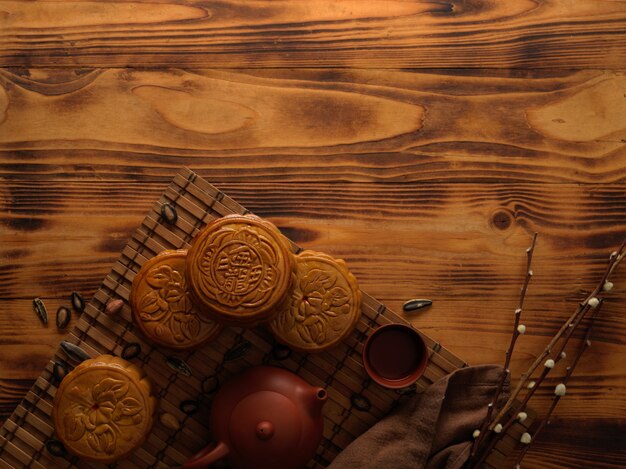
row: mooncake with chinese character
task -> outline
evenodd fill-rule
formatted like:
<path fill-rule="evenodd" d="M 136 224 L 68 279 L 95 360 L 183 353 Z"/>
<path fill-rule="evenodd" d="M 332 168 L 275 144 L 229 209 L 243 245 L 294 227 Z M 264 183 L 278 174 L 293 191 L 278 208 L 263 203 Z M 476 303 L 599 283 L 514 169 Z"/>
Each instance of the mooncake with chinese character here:
<path fill-rule="evenodd" d="M 273 224 L 251 215 L 231 215 L 213 221 L 196 235 L 189 250 L 186 268 L 187 278 L 194 301 L 211 317 L 221 323 L 242 326 L 250 326 L 267 321 L 275 314 L 277 308 L 287 297 L 295 266 L 294 258 L 287 240 Z"/>
<path fill-rule="evenodd" d="M 152 342 L 167 348 L 178 350 L 192 349 L 216 337 L 221 329 L 219 324 L 198 311 L 191 300 L 186 279 L 185 268 L 187 251 L 182 250 L 165 251 L 146 261 L 133 280 L 130 297 L 133 320 L 144 335 Z"/>
<path fill-rule="evenodd" d="M 361 311 L 361 293 L 356 279 L 350 272 L 345 262 L 334 258 L 326 254 L 312 251 L 304 251 L 296 257 L 296 270 L 290 297 L 268 325 L 277 340 L 296 350 L 306 352 L 319 352 L 330 348 L 340 343 L 350 334 L 360 319 Z"/>
<path fill-rule="evenodd" d="M 151 384 L 138 367 L 120 358 L 109 355 L 103 355 L 83 362 L 63 378 L 54 397 L 52 415 L 57 437 L 63 444 L 68 452 L 88 461 L 109 464 L 126 457 L 143 444 L 153 425 L 157 401 L 153 395 Z"/>

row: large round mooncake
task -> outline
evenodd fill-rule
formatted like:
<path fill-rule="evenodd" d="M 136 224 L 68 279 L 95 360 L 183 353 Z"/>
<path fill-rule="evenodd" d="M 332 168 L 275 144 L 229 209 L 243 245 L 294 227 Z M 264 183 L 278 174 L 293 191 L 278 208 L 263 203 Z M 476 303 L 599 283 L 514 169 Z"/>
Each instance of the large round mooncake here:
<path fill-rule="evenodd" d="M 142 445 L 153 425 L 157 399 L 152 395 L 151 385 L 139 368 L 123 359 L 109 355 L 102 355 L 97 358 L 86 360 L 65 376 L 55 394 L 52 413 L 56 433 L 58 438 L 69 452 L 85 460 L 107 464 L 127 456 Z"/>
<path fill-rule="evenodd" d="M 295 267 L 294 257 L 286 240 L 274 225 L 255 216 L 231 215 L 213 221 L 197 234 L 194 239 L 187 258 L 186 275 L 194 300 L 204 311 L 218 322 L 232 325 L 249 326 L 269 320 L 275 313 L 277 307 L 286 299 Z"/>
<path fill-rule="evenodd" d="M 335 259 L 326 254 L 312 251 L 304 251 L 295 257 L 297 266 L 290 298 L 269 324 L 269 328 L 278 340 L 296 350 L 307 352 L 318 352 L 331 348 L 345 339 L 353 330 L 360 318 L 361 312 L 361 293 L 355 278 L 349 271 L 344 261 Z"/>
<path fill-rule="evenodd" d="M 188 292 L 188 284 L 185 277 L 185 269 L 187 250 L 165 251 L 146 261 L 133 280 L 130 297 L 133 320 L 147 338 L 158 345 L 177 350 L 185 350 L 194 348 L 216 337 L 221 329 L 219 324 L 199 312 L 192 302 Z"/>

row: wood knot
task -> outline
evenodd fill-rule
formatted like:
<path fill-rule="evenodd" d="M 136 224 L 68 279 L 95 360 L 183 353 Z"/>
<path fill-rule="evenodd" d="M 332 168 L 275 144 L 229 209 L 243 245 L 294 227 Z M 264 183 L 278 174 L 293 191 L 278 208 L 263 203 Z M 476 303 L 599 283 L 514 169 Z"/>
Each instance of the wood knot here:
<path fill-rule="evenodd" d="M 511 225 L 513 219 L 512 214 L 505 210 L 500 210 L 493 214 L 491 222 L 492 222 L 493 227 L 500 230 L 504 230 L 508 229 Z"/>

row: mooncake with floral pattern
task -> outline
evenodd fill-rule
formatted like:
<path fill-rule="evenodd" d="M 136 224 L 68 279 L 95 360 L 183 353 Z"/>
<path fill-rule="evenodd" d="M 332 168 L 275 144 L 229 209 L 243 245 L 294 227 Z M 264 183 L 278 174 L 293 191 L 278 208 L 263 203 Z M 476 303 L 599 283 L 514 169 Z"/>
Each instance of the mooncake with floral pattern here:
<path fill-rule="evenodd" d="M 162 252 L 145 262 L 133 280 L 130 297 L 133 320 L 145 336 L 153 343 L 175 350 L 185 350 L 195 348 L 217 336 L 221 328 L 219 324 L 199 312 L 192 302 L 189 294 L 185 271 L 187 250 L 169 250 Z"/>
<path fill-rule="evenodd" d="M 296 258 L 297 267 L 290 296 L 288 300 L 269 324 L 269 328 L 278 340 L 296 350 L 307 352 L 317 352 L 329 349 L 344 340 L 352 331 L 358 322 L 361 314 L 361 293 L 356 279 L 350 272 L 345 262 L 334 258 L 326 254 L 312 251 L 303 251 Z"/>
<path fill-rule="evenodd" d="M 63 378 L 54 397 L 52 414 L 56 435 L 68 451 L 82 459 L 105 464 L 109 464 L 126 457 L 143 444 L 153 425 L 157 401 L 153 395 L 151 384 L 139 368 L 125 360 L 109 355 L 103 355 L 83 362 Z"/>

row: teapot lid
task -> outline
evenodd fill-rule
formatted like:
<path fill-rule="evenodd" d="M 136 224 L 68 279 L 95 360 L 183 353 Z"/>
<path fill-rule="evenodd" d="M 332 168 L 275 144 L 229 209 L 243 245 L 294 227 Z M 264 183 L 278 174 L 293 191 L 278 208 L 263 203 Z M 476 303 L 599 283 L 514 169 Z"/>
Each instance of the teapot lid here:
<path fill-rule="evenodd" d="M 229 424 L 229 434 L 233 452 L 259 463 L 270 463 L 274 458 L 278 462 L 284 458 L 296 457 L 297 455 L 290 456 L 291 452 L 297 451 L 302 431 L 302 422 L 299 410 L 292 400 L 280 393 L 266 390 L 252 393 L 245 397 L 237 404 L 232 413 Z"/>

